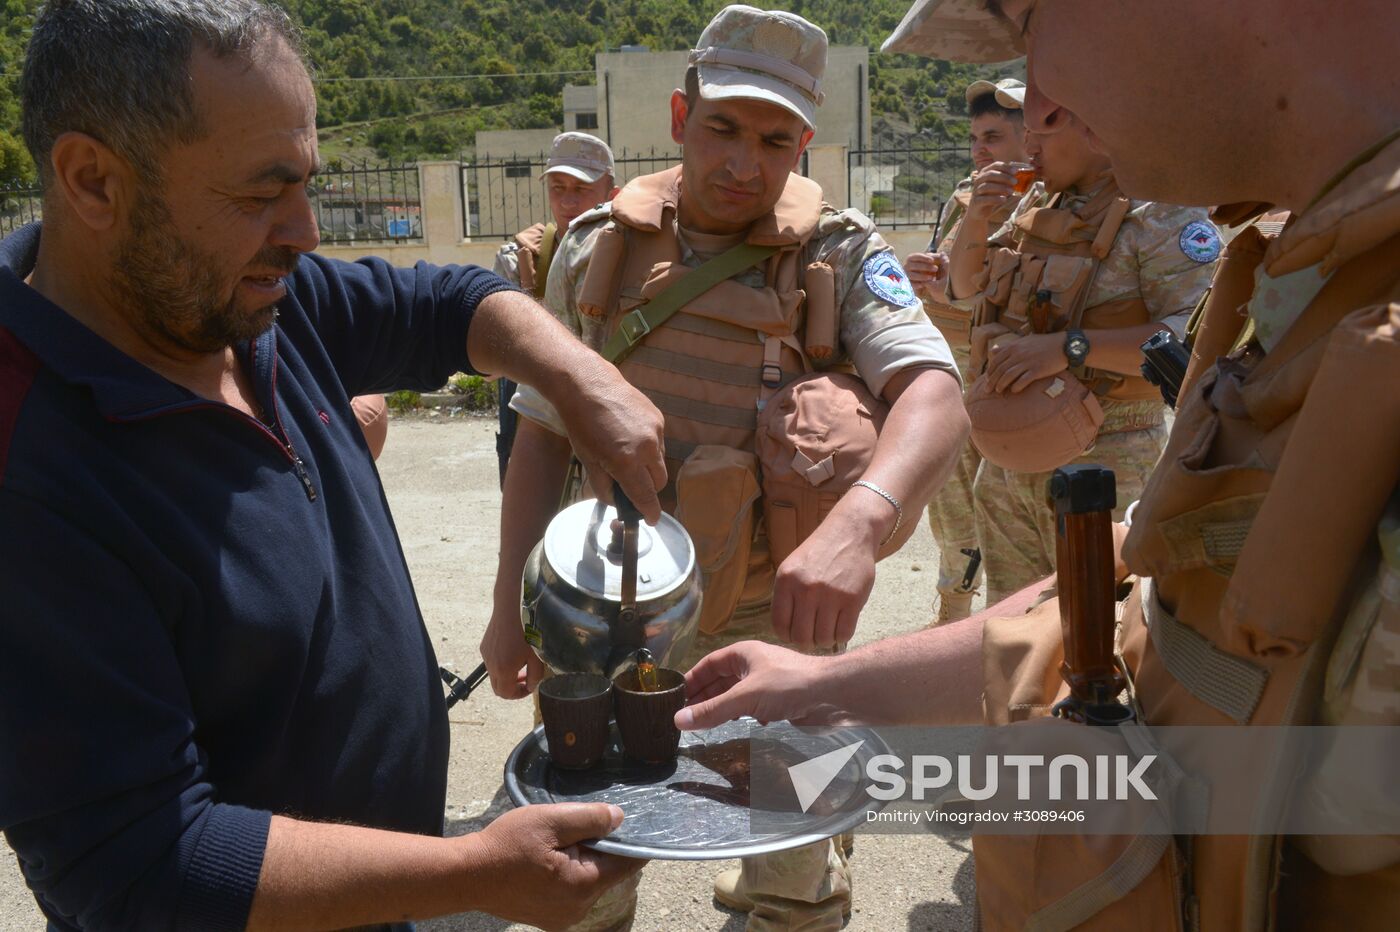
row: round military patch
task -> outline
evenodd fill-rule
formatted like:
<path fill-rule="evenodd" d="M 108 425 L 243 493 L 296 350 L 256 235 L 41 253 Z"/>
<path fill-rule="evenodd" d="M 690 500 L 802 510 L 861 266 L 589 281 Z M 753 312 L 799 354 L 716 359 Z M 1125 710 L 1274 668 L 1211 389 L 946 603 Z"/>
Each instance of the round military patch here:
<path fill-rule="evenodd" d="M 1204 264 L 1217 259 L 1223 247 L 1223 243 L 1217 230 L 1211 223 L 1204 221 L 1193 221 L 1184 228 L 1179 237 L 1179 245 L 1184 254 L 1195 262 Z"/>
<path fill-rule="evenodd" d="M 900 307 L 905 307 L 918 304 L 911 282 L 894 254 L 890 252 L 880 252 L 867 259 L 863 268 L 864 281 L 871 292 L 883 300 Z"/>

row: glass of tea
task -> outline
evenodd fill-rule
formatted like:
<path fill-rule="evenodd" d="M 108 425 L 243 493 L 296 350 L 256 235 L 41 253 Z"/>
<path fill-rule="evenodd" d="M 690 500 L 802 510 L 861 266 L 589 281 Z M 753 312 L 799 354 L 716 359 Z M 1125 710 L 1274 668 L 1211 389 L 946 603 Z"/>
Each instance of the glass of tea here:
<path fill-rule="evenodd" d="M 1033 166 L 1025 165 L 1015 169 L 1015 183 L 1013 187 L 1013 193 L 1020 195 L 1027 193 L 1038 177 L 1038 172 Z"/>

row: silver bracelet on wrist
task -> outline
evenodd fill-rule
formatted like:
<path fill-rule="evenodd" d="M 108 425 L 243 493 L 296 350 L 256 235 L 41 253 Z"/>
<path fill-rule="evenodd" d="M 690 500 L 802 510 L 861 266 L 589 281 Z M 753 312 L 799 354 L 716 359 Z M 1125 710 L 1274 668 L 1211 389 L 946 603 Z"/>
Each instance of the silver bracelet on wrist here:
<path fill-rule="evenodd" d="M 852 483 L 852 487 L 859 486 L 869 489 L 883 498 L 895 509 L 896 515 L 895 524 L 885 539 L 881 542 L 880 547 L 885 546 L 899 531 L 902 521 L 902 507 L 900 502 L 891 494 L 877 485 L 865 479 L 861 479 Z"/>

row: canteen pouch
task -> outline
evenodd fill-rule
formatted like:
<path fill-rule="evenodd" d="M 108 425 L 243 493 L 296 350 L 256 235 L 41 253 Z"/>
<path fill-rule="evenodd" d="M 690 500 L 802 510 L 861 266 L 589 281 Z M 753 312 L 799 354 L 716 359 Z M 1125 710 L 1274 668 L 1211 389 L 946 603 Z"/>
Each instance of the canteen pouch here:
<path fill-rule="evenodd" d="M 965 403 L 971 426 L 971 441 L 983 457 L 1001 468 L 1017 472 L 1044 472 L 1065 465 L 1086 451 L 1094 442 L 1104 418 L 1104 411 L 1093 393 L 1068 371 L 1034 381 L 1018 394 L 997 394 L 991 387 L 985 374 L 979 376 L 967 392 Z"/>
<path fill-rule="evenodd" d="M 769 399 L 759 417 L 756 442 L 763 484 L 764 508 L 772 565 L 777 568 L 815 529 L 869 466 L 888 407 L 873 396 L 858 377 L 843 373 L 812 373 L 793 381 Z M 918 516 L 906 514 L 897 535 L 880 549 L 880 559 L 896 551 L 912 535 Z"/>
<path fill-rule="evenodd" d="M 720 445 L 699 445 L 684 462 L 677 475 L 675 516 L 691 537 L 702 576 L 702 602 L 699 627 L 703 633 L 714 634 L 728 625 L 744 591 L 755 527 L 755 506 L 760 494 L 755 455 L 748 452 Z"/>

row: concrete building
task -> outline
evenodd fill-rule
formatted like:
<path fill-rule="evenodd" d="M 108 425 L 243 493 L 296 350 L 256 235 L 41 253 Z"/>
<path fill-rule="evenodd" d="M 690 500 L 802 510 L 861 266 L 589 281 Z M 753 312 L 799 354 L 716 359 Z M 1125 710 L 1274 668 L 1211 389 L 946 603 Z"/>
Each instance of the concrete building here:
<path fill-rule="evenodd" d="M 557 129 L 486 131 L 477 133 L 475 162 L 462 166 L 462 182 L 469 222 L 469 235 L 507 235 L 548 218 L 548 202 L 540 176 L 552 141 L 558 133 Z"/>
<path fill-rule="evenodd" d="M 563 118 L 565 131 L 580 131 L 598 134 L 599 128 L 598 115 L 597 88 L 593 85 L 565 85 L 563 92 Z"/>

